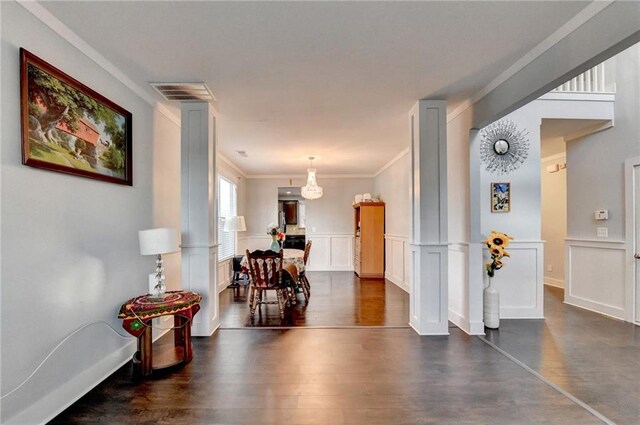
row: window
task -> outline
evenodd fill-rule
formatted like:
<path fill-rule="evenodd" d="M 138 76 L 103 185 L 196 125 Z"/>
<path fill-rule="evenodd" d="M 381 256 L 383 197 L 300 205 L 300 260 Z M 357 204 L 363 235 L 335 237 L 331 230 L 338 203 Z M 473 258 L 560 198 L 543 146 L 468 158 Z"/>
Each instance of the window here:
<path fill-rule="evenodd" d="M 218 176 L 218 231 L 219 255 L 219 261 L 227 259 L 235 255 L 236 249 L 236 232 L 224 232 L 224 223 L 226 218 L 236 216 L 237 214 L 237 204 L 236 185 L 226 178 Z"/>

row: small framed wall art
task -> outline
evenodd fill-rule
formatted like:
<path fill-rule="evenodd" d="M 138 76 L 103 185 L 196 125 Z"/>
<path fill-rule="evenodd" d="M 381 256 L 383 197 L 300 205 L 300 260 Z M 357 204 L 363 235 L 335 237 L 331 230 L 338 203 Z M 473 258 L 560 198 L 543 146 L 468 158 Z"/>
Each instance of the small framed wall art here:
<path fill-rule="evenodd" d="M 502 212 L 509 212 L 511 204 L 511 196 L 510 183 L 502 182 L 491 182 L 491 213 Z"/>
<path fill-rule="evenodd" d="M 21 48 L 21 116 L 23 165 L 61 172 L 124 185 L 132 186 L 132 114 L 108 99 L 39 58 Z"/>

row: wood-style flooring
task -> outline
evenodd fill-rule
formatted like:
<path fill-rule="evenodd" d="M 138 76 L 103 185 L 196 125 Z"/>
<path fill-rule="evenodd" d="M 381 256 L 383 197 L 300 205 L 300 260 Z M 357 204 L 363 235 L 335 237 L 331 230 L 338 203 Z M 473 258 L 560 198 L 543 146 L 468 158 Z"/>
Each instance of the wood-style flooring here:
<path fill-rule="evenodd" d="M 352 272 L 307 272 L 311 287 L 311 295 L 308 303 L 305 303 L 304 297 L 301 293 L 297 295 L 297 305 L 287 308 L 284 320 L 280 318 L 278 306 L 274 304 L 260 306 L 252 322 L 247 299 L 249 293 L 248 286 L 242 284 L 240 288 L 228 288 L 220 293 L 220 306 L 221 328 L 268 327 L 329 327 L 374 326 L 407 327 L 409 319 L 409 295 L 390 281 L 382 279 L 360 279 Z M 271 292 L 266 295 L 275 301 L 275 293 Z"/>
<path fill-rule="evenodd" d="M 640 327 L 565 304 L 562 288 L 545 287 L 545 320 L 501 320 L 500 331 L 487 331 L 487 339 L 552 382 L 598 411 L 619 425 L 640 425 Z"/>
<path fill-rule="evenodd" d="M 137 382 L 131 380 L 130 365 L 125 366 L 53 420 L 52 424 L 156 424 L 281 425 L 298 424 L 331 425 L 487 424 L 498 425 L 582 425 L 601 424 L 599 420 L 477 338 L 468 336 L 458 329 L 451 329 L 451 337 L 420 337 L 411 329 L 358 328 L 348 329 L 297 329 L 255 329 L 219 330 L 210 338 L 194 338 L 194 359 L 192 363 L 162 379 Z"/>
<path fill-rule="evenodd" d="M 482 338 L 469 336 L 456 328 L 450 328 L 450 337 L 420 337 L 410 328 L 358 328 L 346 329 L 295 328 L 291 329 L 221 329 L 210 338 L 194 338 L 194 362 L 160 379 L 141 381 L 133 379 L 130 362 L 53 420 L 52 424 L 248 424 L 381 425 L 438 424 L 579 425 L 602 424 L 600 419 L 484 342 Z M 561 291 L 545 288 L 545 320 L 503 320 L 499 331 L 489 331 L 487 339 L 531 368 L 620 425 L 640 424 L 640 331 L 638 327 L 562 304 Z"/>

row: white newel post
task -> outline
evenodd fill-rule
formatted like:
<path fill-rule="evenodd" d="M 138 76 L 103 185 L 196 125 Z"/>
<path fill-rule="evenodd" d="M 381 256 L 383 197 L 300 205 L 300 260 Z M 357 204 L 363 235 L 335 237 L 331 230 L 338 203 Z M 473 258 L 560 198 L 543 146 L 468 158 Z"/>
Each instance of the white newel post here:
<path fill-rule="evenodd" d="M 410 234 L 411 280 L 410 324 L 419 335 L 448 335 L 448 281 L 447 191 L 446 112 L 446 102 L 437 100 L 420 100 L 410 112 L 411 140 L 411 209 Z"/>
<path fill-rule="evenodd" d="M 187 102 L 182 104 L 181 113 L 181 203 L 182 225 L 182 275 L 183 289 L 193 291 L 202 295 L 201 311 L 193 318 L 192 331 L 193 336 L 210 336 L 219 326 L 217 280 L 217 204 L 215 120 L 211 106 L 205 102 Z"/>

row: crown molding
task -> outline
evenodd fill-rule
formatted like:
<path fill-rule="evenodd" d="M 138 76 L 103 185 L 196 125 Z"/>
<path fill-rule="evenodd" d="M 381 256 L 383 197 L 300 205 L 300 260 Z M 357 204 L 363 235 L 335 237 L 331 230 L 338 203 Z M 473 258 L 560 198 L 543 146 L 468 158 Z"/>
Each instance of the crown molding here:
<path fill-rule="evenodd" d="M 93 61 L 100 67 L 167 118 L 178 126 L 181 126 L 181 120 L 164 105 L 159 102 L 118 68 L 61 21 L 39 3 L 37 1 L 17 0 L 17 3 L 46 25 L 57 34 L 87 57 Z"/>
<path fill-rule="evenodd" d="M 373 176 L 373 177 L 377 177 L 379 175 L 388 168 L 390 167 L 402 158 L 409 153 L 409 147 L 407 147 L 404 149 L 398 154 L 388 162 L 379 169 Z"/>
<path fill-rule="evenodd" d="M 614 2 L 614 0 L 608 0 L 604 1 L 593 1 L 553 33 L 518 60 L 497 77 L 449 113 L 447 115 L 447 122 L 452 121 L 476 103 L 486 95 L 512 77 L 547 51 L 557 44 Z"/>
<path fill-rule="evenodd" d="M 293 174 L 267 175 L 261 174 L 263 175 L 247 175 L 246 179 L 306 179 L 308 175 Z M 372 174 L 322 174 L 317 176 L 318 180 L 325 179 L 344 178 L 342 179 L 359 178 L 372 178 L 376 177 Z"/>
<path fill-rule="evenodd" d="M 246 179 L 248 178 L 247 174 L 238 166 L 225 156 L 222 154 L 218 152 L 217 154 L 217 158 L 221 160 L 231 168 L 239 174 Z"/>

